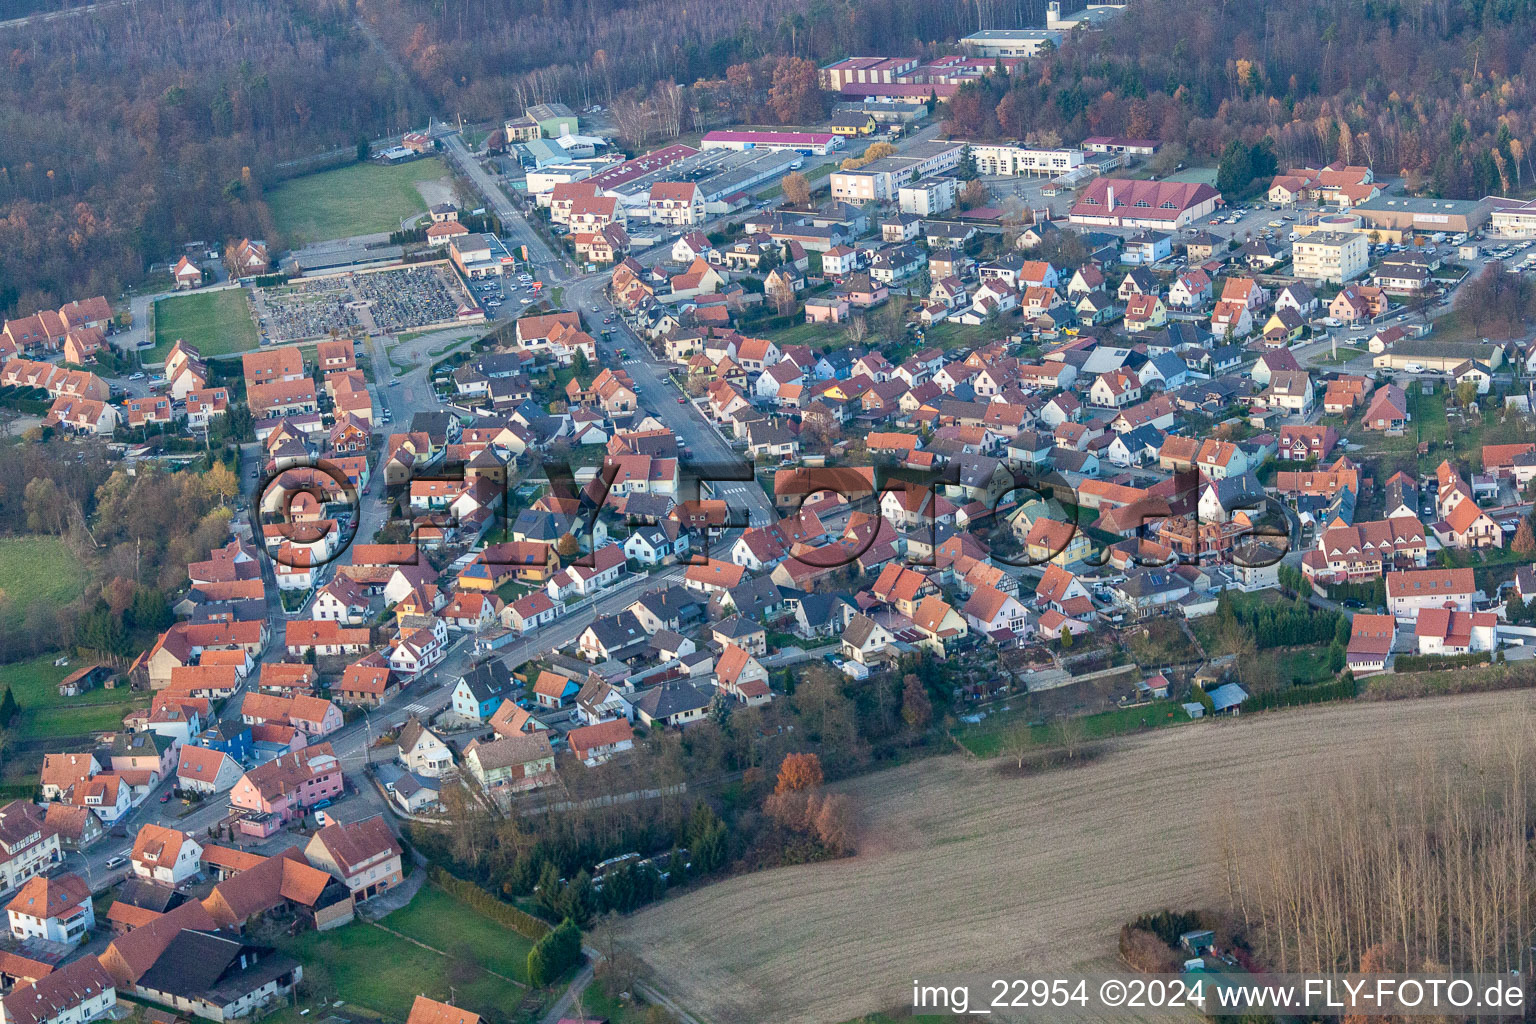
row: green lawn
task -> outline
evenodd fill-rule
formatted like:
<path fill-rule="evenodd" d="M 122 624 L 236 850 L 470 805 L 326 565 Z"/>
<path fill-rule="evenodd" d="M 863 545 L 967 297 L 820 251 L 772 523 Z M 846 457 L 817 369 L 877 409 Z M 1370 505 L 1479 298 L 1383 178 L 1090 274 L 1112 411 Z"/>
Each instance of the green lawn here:
<path fill-rule="evenodd" d="M 485 1006 L 518 1000 L 521 991 L 484 972 L 456 973 L 458 980 L 449 979 L 450 959 L 359 920 L 345 927 L 325 932 L 306 932 L 281 944 L 285 951 L 305 965 L 306 980 L 313 991 L 334 997 L 397 1020 L 404 1020 L 416 995 L 423 994 L 446 1002 L 450 986 L 454 986 L 457 1005 L 469 1007 Z"/>
<path fill-rule="evenodd" d="M 962 346 L 976 347 L 1017 332 L 1019 328 L 1018 321 L 1006 318 L 994 323 L 970 325 L 955 322 L 943 321 L 926 329 L 924 341 L 919 347 L 937 347 L 944 350 Z"/>
<path fill-rule="evenodd" d="M 31 536 L 0 539 L 0 594 L 4 599 L 4 610 L 0 612 L 0 629 L 18 629 L 26 612 L 35 602 L 45 602 L 56 609 L 77 599 L 84 590 L 89 575 L 62 539 L 46 536 Z"/>
<path fill-rule="evenodd" d="M 839 343 L 846 340 L 844 326 L 836 324 L 799 323 L 789 327 L 768 331 L 759 332 L 755 335 L 769 338 L 782 348 L 787 345 L 805 344 L 814 347 L 830 343 Z"/>
<path fill-rule="evenodd" d="M 426 204 L 415 183 L 444 177 L 446 171 L 440 159 L 430 158 L 393 166 L 363 163 L 293 179 L 268 190 L 265 196 L 277 228 L 286 243 L 296 245 L 359 235 L 400 230 L 402 220 L 426 212 Z"/>
<path fill-rule="evenodd" d="M 1348 346 L 1339 346 L 1336 354 L 1331 354 L 1320 358 L 1317 362 L 1325 364 L 1343 364 L 1368 353 L 1367 350 Z"/>
<path fill-rule="evenodd" d="M 204 357 L 239 353 L 258 347 L 259 339 L 246 290 L 241 287 L 161 299 L 155 303 L 155 346 L 143 357 L 146 363 L 163 362 L 171 346 L 179 339 L 197 347 Z"/>
<path fill-rule="evenodd" d="M 1333 675 L 1328 666 L 1328 649 L 1322 646 L 1281 649 L 1266 653 L 1274 656 L 1279 668 L 1280 679 L 1284 682 L 1305 685 L 1332 679 Z"/>
<path fill-rule="evenodd" d="M 1180 705 L 1173 701 L 1160 701 L 1144 706 L 1116 709 L 1081 717 L 1085 737 L 1089 739 L 1105 738 L 1165 725 L 1180 724 L 1191 721 Z M 1007 738 L 1012 726 L 1024 712 L 1020 710 L 1010 714 L 990 716 L 977 726 L 956 732 L 955 738 L 976 757 L 989 758 L 1004 753 Z M 1047 748 L 1057 743 L 1051 724 L 1031 726 L 1031 741 L 1036 748 Z"/>
<path fill-rule="evenodd" d="M 633 1003 L 625 1004 L 605 993 L 601 984 L 595 983 L 588 985 L 581 993 L 581 1015 L 586 1017 L 606 1020 L 611 1024 L 644 1024 L 646 1009 Z M 574 1005 L 571 1012 L 575 1015 Z"/>
<path fill-rule="evenodd" d="M 19 735 L 33 738 L 74 736 L 120 728 L 123 715 L 139 698 L 127 687 L 91 690 L 77 697 L 61 698 L 56 688 L 59 681 L 86 663 L 73 657 L 67 666 L 54 666 L 55 654 L 46 654 L 29 661 L 0 665 L 0 690 L 9 685 L 21 709 L 17 725 Z"/>
<path fill-rule="evenodd" d="M 424 886 L 408 906 L 387 916 L 382 923 L 386 926 L 428 945 L 452 954 L 462 950 L 468 952 L 475 962 L 497 973 L 526 981 L 526 958 L 533 944 L 523 936 L 504 928 L 431 883 Z"/>

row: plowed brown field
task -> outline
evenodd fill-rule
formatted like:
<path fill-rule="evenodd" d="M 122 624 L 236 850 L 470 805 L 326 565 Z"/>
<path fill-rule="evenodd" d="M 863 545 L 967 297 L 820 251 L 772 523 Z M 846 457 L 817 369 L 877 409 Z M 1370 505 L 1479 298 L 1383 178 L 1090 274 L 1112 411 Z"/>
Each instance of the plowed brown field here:
<path fill-rule="evenodd" d="M 1025 778 L 1002 778 L 993 763 L 943 757 L 860 778 L 844 786 L 861 810 L 860 854 L 851 859 L 742 876 L 665 902 L 622 923 L 622 940 L 652 966 L 662 988 L 680 1004 L 710 1024 L 842 1021 L 899 1004 L 915 978 L 964 971 L 1114 971 L 1117 929 L 1127 920 L 1146 910 L 1220 905 L 1224 899 L 1222 845 L 1215 823 L 1232 805 L 1253 810 L 1294 805 L 1364 758 L 1454 752 L 1495 718 L 1536 708 L 1536 696 L 1528 691 L 1300 709 L 1158 731 L 1120 742 L 1112 752 L 1082 767 Z"/>

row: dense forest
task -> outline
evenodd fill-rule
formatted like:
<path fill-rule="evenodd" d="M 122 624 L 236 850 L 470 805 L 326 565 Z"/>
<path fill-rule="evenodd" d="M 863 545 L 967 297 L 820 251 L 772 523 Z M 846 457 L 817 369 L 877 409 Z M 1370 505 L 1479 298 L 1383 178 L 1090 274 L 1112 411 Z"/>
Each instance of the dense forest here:
<path fill-rule="evenodd" d="M 0 313 L 29 312 L 85 293 L 118 294 L 123 286 L 142 279 L 150 262 L 165 259 L 187 241 L 271 233 L 259 186 L 280 160 L 379 133 L 405 121 L 407 94 L 386 57 L 367 46 L 346 5 L 320 0 L 283 0 L 259 5 L 228 0 L 140 0 L 131 5 L 9 29 L 0 38 L 6 57 L 0 64 Z"/>
<path fill-rule="evenodd" d="M 1042 24 L 1045 0 L 735 0 L 727 6 L 676 0 L 380 0 L 139 0 L 130 5 L 5 30 L 0 75 L 0 315 L 26 312 L 86 293 L 115 294 L 188 240 L 274 234 L 260 190 L 283 176 L 285 161 L 395 132 L 434 113 L 492 120 L 546 99 L 609 105 L 628 144 L 643 145 L 702 126 L 737 120 L 803 121 L 820 113 L 826 100 L 807 87 L 815 66 L 848 54 L 952 53 L 954 38 L 979 28 Z M 1072 143 L 1094 132 L 1158 137 L 1169 143 L 1163 161 L 1216 160 L 1234 139 L 1287 165 L 1345 159 L 1406 176 L 1412 189 L 1460 197 L 1521 190 L 1533 176 L 1536 0 L 1235 1 L 1195 7 L 1179 0 L 1136 0 L 1102 32 L 1081 34 L 1015 73 L 964 89 L 950 104 L 949 123 L 958 135 Z"/>
<path fill-rule="evenodd" d="M 531 102 L 556 99 L 576 104 L 607 103 L 629 88 L 650 89 L 657 81 L 688 85 L 724 78 L 730 66 L 768 56 L 796 56 L 822 63 L 850 54 L 916 52 L 980 28 L 1042 23 L 1046 0 L 967 0 L 954 4 L 915 0 L 734 0 L 726 6 L 680 0 L 358 0 L 368 19 L 403 58 L 425 88 L 451 112 L 479 116 L 519 109 Z"/>
<path fill-rule="evenodd" d="M 1282 167 L 1337 160 L 1368 164 L 1385 174 L 1404 173 L 1410 188 L 1459 198 L 1519 190 L 1534 174 L 1531 161 L 1533 82 L 1536 77 L 1536 4 L 1528 0 L 1378 0 L 1313 3 L 1240 0 L 1193 9 L 1177 0 L 1138 0 L 1103 32 L 1081 36 L 1008 81 L 995 80 L 964 90 L 951 104 L 951 125 L 959 135 L 1055 138 L 1071 143 L 1090 133 L 1158 137 L 1171 145 L 1170 161 L 1183 152 L 1201 161 L 1214 161 L 1234 138 L 1252 146 L 1267 135 Z"/>

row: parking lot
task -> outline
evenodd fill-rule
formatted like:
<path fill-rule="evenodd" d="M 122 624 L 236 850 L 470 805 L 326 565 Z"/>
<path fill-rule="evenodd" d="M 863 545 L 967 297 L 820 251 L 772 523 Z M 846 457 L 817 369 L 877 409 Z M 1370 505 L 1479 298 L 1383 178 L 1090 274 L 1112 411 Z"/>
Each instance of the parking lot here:
<path fill-rule="evenodd" d="M 485 309 L 488 317 L 508 319 L 516 317 L 528 306 L 535 302 L 549 297 L 549 290 L 529 272 L 507 274 L 498 279 L 476 283 L 474 287 L 476 298 Z"/>

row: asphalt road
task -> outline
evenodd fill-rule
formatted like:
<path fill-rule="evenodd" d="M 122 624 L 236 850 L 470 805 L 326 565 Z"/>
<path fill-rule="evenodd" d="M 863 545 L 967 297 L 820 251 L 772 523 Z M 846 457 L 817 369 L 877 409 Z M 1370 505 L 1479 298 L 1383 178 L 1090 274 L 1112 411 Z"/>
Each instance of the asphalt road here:
<path fill-rule="evenodd" d="M 557 257 L 521 215 L 513 202 L 508 198 L 492 175 L 486 172 L 465 144 L 461 135 L 455 133 L 442 137 L 446 153 L 458 168 L 475 186 L 490 208 L 502 222 L 503 236 L 510 249 L 526 244 L 532 262 L 551 267 L 564 265 L 568 262 Z"/>

